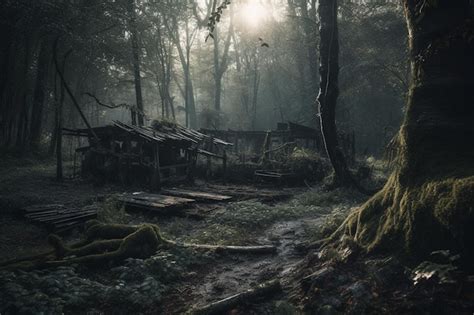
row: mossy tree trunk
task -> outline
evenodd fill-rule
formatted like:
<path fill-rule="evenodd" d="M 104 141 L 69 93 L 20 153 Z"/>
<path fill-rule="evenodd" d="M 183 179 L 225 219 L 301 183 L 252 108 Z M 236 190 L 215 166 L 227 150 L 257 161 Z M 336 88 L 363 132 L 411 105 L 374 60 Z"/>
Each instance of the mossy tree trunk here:
<path fill-rule="evenodd" d="M 439 0 L 435 1 L 403 0 L 408 29 L 412 79 L 404 122 L 398 136 L 399 147 L 397 167 L 384 188 L 345 221 L 345 232 L 370 251 L 383 250 L 396 251 L 416 260 L 438 249 L 449 249 L 462 253 L 469 261 L 474 255 L 474 156 L 474 93 L 474 25 L 468 0 Z"/>

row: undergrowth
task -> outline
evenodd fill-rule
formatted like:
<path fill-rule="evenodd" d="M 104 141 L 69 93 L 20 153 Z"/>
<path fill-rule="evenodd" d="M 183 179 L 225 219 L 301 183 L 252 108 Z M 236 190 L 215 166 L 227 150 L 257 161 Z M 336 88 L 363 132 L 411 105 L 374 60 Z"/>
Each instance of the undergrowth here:
<path fill-rule="evenodd" d="M 118 201 L 114 196 L 105 200 L 99 207 L 97 213 L 97 219 L 103 223 L 107 223 L 124 224 L 128 222 L 127 217 L 128 216 L 125 210 L 123 203 Z"/>

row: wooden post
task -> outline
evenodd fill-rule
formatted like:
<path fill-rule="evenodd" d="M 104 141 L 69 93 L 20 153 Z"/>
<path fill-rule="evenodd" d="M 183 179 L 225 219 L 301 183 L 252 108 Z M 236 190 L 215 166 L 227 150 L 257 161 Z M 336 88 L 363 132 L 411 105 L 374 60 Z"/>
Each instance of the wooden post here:
<path fill-rule="evenodd" d="M 188 176 L 188 180 L 192 183 L 194 179 L 194 174 L 196 166 L 197 160 L 197 149 L 195 149 L 193 150 L 188 152 L 189 156 L 189 161 Z"/>
<path fill-rule="evenodd" d="M 159 191 L 161 188 L 161 176 L 160 172 L 159 151 L 159 146 L 157 143 L 154 147 L 154 157 L 153 170 L 153 174 L 151 184 L 151 190 L 155 191 Z"/>
<path fill-rule="evenodd" d="M 226 151 L 224 148 L 223 155 L 223 172 L 224 176 L 226 175 L 227 167 L 227 156 Z"/>

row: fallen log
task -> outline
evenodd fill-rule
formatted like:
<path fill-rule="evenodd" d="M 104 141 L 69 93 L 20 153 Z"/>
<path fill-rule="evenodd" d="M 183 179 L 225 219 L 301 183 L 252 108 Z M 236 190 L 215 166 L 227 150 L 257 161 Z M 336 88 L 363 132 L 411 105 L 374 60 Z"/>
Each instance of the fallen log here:
<path fill-rule="evenodd" d="M 223 314 L 227 311 L 238 306 L 242 303 L 246 303 L 254 301 L 260 299 L 269 298 L 282 291 L 281 283 L 277 280 L 274 280 L 257 286 L 256 288 L 247 290 L 247 291 L 231 296 L 221 300 L 193 310 L 190 313 L 194 315 L 204 315 Z"/>
<path fill-rule="evenodd" d="M 244 254 L 272 254 L 276 253 L 277 249 L 276 247 L 271 245 L 253 246 L 234 246 L 216 245 L 194 244 L 181 244 L 170 241 L 174 245 L 188 248 L 210 250 L 216 253 Z"/>

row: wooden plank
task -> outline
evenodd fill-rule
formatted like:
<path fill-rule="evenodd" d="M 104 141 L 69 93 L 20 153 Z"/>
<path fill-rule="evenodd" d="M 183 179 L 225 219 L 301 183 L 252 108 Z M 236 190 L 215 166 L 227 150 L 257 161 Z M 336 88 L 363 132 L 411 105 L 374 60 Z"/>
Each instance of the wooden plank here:
<path fill-rule="evenodd" d="M 193 199 L 180 197 L 178 196 L 170 196 L 168 195 L 142 193 L 138 194 L 126 195 L 130 198 L 161 203 L 167 205 L 182 204 L 195 202 L 195 200 Z"/>
<path fill-rule="evenodd" d="M 212 157 L 218 159 L 224 159 L 224 156 L 221 156 L 211 152 L 207 151 L 203 149 L 198 149 L 198 154 L 204 155 L 205 156 Z"/>
<path fill-rule="evenodd" d="M 87 207 L 80 209 L 76 208 L 68 209 L 63 205 L 53 204 L 47 205 L 35 205 L 22 208 L 26 212 L 25 217 L 30 220 L 37 223 L 44 224 L 56 232 L 58 232 L 58 226 L 63 232 L 76 226 L 84 224 L 88 220 L 97 217 L 97 210 L 93 207 Z"/>
<path fill-rule="evenodd" d="M 74 222 L 82 221 L 84 222 L 90 219 L 96 218 L 97 217 L 97 213 L 95 211 L 94 213 L 90 213 L 82 214 L 78 216 L 63 218 L 59 220 L 52 221 L 52 222 L 50 223 L 55 225 L 67 222 L 76 221 Z"/>
<path fill-rule="evenodd" d="M 209 192 L 197 191 L 186 190 L 178 189 L 163 189 L 162 192 L 169 195 L 181 197 L 190 198 L 197 200 L 212 201 L 226 201 L 232 199 L 232 196 L 222 195 Z"/>
<path fill-rule="evenodd" d="M 176 212 L 174 211 L 185 207 L 185 206 L 195 202 L 195 200 L 186 198 L 177 197 L 165 195 L 144 193 L 134 194 L 130 194 L 124 195 L 118 198 L 118 200 L 124 203 L 126 207 L 134 209 L 138 209 L 145 210 L 165 215 L 182 215 L 181 211 Z"/>
<path fill-rule="evenodd" d="M 97 214 L 96 213 L 95 211 L 91 211 L 87 212 L 75 213 L 68 215 L 64 215 L 52 217 L 44 218 L 40 218 L 37 220 L 45 223 L 48 223 L 53 222 L 53 223 L 68 219 L 78 218 L 89 215 L 93 214 Z"/>
<path fill-rule="evenodd" d="M 29 213 L 32 212 L 39 212 L 48 210 L 59 209 L 66 209 L 66 207 L 64 205 L 60 204 L 46 204 L 44 205 L 35 205 L 23 207 L 22 210 Z"/>
<path fill-rule="evenodd" d="M 63 209 L 59 210 L 52 210 L 32 212 L 25 214 L 25 217 L 30 218 L 35 218 L 53 216 L 65 214 L 78 213 L 86 211 L 90 211 L 92 210 L 82 209 Z"/>

